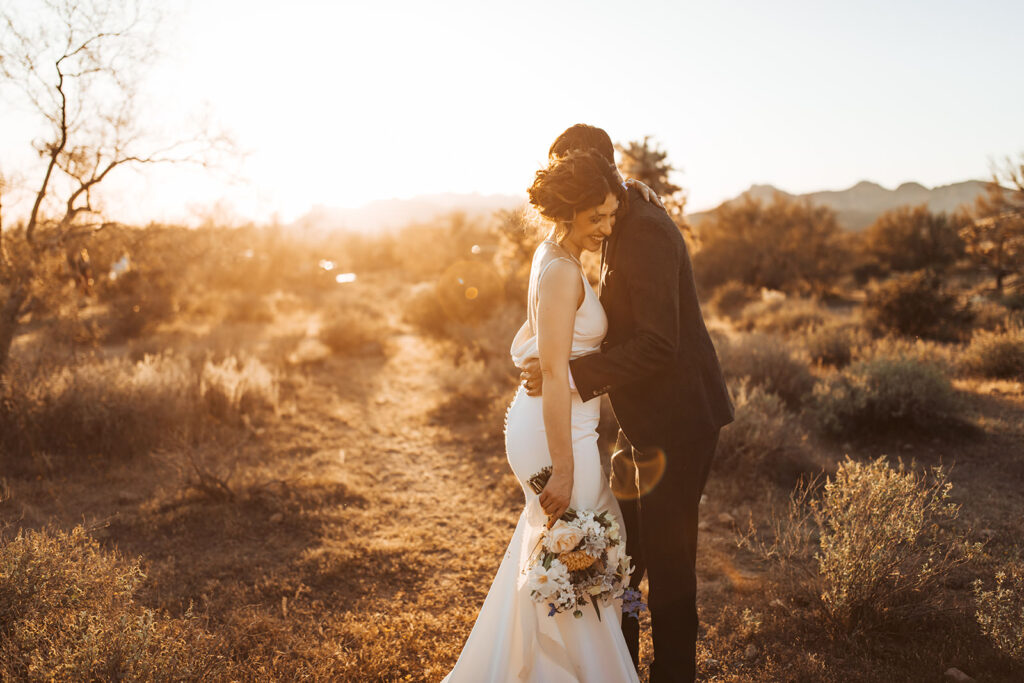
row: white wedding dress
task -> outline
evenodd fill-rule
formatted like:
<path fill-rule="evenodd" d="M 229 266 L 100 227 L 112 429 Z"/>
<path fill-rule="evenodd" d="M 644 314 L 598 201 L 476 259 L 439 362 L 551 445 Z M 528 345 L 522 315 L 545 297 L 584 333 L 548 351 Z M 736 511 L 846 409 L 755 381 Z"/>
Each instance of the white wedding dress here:
<path fill-rule="evenodd" d="M 551 465 L 542 413 L 542 397 L 530 397 L 521 385 L 506 415 L 505 436 L 507 459 L 525 494 L 525 506 L 476 621 L 453 670 L 443 679 L 443 683 L 523 682 L 554 683 L 577 681 L 588 683 L 639 681 L 621 631 L 621 599 L 600 606 L 600 621 L 591 604 L 581 608 L 582 616 L 576 619 L 570 611 L 548 616 L 548 606 L 532 600 L 524 568 L 542 533 L 547 518 L 527 480 L 544 467 Z M 600 400 L 582 402 L 577 392 L 572 392 L 571 422 L 575 478 L 569 506 L 578 509 L 610 510 L 618 519 L 624 543 L 625 535 L 620 509 L 602 469 L 597 443 Z M 528 319 L 513 339 L 511 353 L 518 366 L 527 358 L 538 358 L 536 333 L 538 284 L 554 260 L 570 260 L 578 267 L 579 263 L 553 242 L 542 242 L 533 257 L 528 296 Z M 581 269 L 585 299 L 576 312 L 571 358 L 598 351 L 608 327 L 603 308 Z"/>

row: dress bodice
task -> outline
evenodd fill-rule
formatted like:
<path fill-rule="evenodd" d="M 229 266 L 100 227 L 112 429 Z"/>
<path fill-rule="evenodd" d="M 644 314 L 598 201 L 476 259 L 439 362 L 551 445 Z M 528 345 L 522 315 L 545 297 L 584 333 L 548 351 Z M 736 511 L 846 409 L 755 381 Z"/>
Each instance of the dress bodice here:
<path fill-rule="evenodd" d="M 561 246 L 545 240 L 535 251 L 531 267 L 527 299 L 527 319 L 514 337 L 510 351 L 514 363 L 519 367 L 526 359 L 539 358 L 537 339 L 537 316 L 539 300 L 539 286 L 543 277 L 556 260 L 570 261 L 578 270 L 584 286 L 584 300 L 576 310 L 570 359 L 600 351 L 600 346 L 607 331 L 607 318 L 596 293 L 588 282 L 578 261 L 573 258 Z"/>

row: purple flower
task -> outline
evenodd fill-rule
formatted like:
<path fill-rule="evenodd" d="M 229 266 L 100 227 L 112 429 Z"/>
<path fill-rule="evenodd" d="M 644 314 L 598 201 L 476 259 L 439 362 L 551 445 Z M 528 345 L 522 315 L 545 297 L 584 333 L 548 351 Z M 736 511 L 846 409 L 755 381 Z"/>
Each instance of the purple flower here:
<path fill-rule="evenodd" d="M 554 603 L 550 603 L 549 602 L 550 610 L 548 614 L 549 617 L 554 616 L 557 612 L 557 610 Z"/>

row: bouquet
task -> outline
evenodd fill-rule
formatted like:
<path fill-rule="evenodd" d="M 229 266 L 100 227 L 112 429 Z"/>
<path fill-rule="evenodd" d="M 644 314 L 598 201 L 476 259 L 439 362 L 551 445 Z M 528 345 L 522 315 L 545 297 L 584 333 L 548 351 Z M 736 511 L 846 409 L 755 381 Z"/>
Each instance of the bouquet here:
<path fill-rule="evenodd" d="M 581 606 L 591 603 L 600 621 L 599 602 L 624 597 L 624 613 L 636 616 L 644 607 L 639 592 L 627 587 L 633 569 L 630 556 L 625 553 L 617 521 L 608 511 L 580 510 L 570 508 L 551 527 L 545 529 L 524 570 L 533 600 L 550 606 L 549 616 L 570 610 L 577 619 L 582 616 Z M 529 486 L 539 495 L 551 477 L 551 467 L 546 467 L 528 479 Z"/>

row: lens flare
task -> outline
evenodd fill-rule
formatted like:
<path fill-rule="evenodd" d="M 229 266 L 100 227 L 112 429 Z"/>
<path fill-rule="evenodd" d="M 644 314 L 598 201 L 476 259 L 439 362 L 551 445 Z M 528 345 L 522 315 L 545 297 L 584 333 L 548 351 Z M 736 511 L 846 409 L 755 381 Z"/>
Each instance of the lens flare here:
<path fill-rule="evenodd" d="M 662 449 L 656 447 L 633 452 L 631 456 L 630 450 L 618 452 L 612 459 L 611 489 L 618 500 L 631 500 L 644 496 L 657 487 L 664 475 L 666 467 L 666 456 Z"/>

